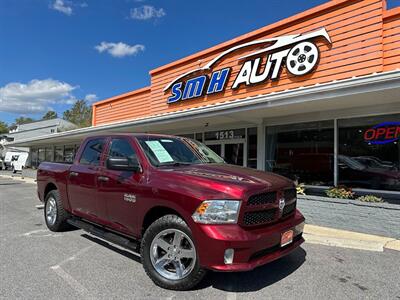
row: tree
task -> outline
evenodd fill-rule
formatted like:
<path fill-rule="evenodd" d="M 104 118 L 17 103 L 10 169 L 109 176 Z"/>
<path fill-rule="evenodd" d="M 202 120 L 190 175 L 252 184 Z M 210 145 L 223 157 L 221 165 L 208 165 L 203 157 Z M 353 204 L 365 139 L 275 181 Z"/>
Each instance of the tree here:
<path fill-rule="evenodd" d="M 48 111 L 42 118 L 42 120 L 49 120 L 54 119 L 58 117 L 57 113 L 54 111 Z"/>
<path fill-rule="evenodd" d="M 92 107 L 84 100 L 77 100 L 71 109 L 67 110 L 63 113 L 63 119 L 71 122 L 81 128 L 91 126 L 92 122 Z"/>
<path fill-rule="evenodd" d="M 8 126 L 5 122 L 1 121 L 0 122 L 0 134 L 8 133 L 9 129 L 8 131 Z"/>
<path fill-rule="evenodd" d="M 14 124 L 16 125 L 20 125 L 34 122 L 35 120 L 29 117 L 25 117 L 21 116 L 21 117 L 15 119 L 15 120 Z"/>

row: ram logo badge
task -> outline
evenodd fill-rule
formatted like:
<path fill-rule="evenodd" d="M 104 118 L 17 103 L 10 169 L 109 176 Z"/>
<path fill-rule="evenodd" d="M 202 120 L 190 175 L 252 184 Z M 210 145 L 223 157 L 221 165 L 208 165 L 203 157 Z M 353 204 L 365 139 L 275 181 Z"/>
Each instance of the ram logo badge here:
<path fill-rule="evenodd" d="M 136 196 L 134 194 L 130 194 L 126 193 L 124 195 L 124 201 L 131 202 L 131 203 L 135 203 L 136 201 Z"/>

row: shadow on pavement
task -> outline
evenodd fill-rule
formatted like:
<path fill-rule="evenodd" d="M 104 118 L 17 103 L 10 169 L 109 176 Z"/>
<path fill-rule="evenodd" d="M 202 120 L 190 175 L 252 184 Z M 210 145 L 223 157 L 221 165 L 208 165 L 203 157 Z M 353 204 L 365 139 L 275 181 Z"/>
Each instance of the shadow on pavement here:
<path fill-rule="evenodd" d="M 245 292 L 258 291 L 283 279 L 297 270 L 306 260 L 306 253 L 304 249 L 300 247 L 287 256 L 260 267 L 248 272 L 228 273 L 210 272 L 198 289 L 205 288 L 211 285 L 213 288 L 229 292 Z"/>
<path fill-rule="evenodd" d="M 212 286 L 213 288 L 229 292 L 243 292 L 258 291 L 283 279 L 297 270 L 306 260 L 306 253 L 304 249 L 300 247 L 287 256 L 255 269 L 255 270 L 247 272 L 226 273 L 214 272 L 209 272 L 200 285 L 194 288 L 194 290 L 203 289 Z M 96 237 L 86 234 L 82 234 L 81 236 L 87 239 L 135 261 L 141 263 L 140 257 L 129 251 L 124 250 Z"/>

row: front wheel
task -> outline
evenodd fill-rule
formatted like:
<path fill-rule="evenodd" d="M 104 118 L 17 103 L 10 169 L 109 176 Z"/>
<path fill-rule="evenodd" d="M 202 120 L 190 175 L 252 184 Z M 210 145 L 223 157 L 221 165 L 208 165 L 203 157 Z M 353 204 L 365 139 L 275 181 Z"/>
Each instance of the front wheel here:
<path fill-rule="evenodd" d="M 193 241 L 191 231 L 185 222 L 179 217 L 175 215 L 166 215 L 153 223 L 146 231 L 143 238 L 141 248 L 141 254 L 143 266 L 148 276 L 152 279 L 154 283 L 161 287 L 174 290 L 187 290 L 195 286 L 202 280 L 207 271 L 200 267 L 199 261 L 195 245 Z"/>

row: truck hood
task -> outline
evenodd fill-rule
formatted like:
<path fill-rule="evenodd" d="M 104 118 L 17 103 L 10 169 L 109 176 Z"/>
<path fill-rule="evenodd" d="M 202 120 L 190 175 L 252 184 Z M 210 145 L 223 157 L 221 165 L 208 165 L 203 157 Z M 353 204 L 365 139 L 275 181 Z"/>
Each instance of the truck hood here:
<path fill-rule="evenodd" d="M 219 193 L 223 193 L 225 197 L 237 197 L 241 198 L 247 194 L 251 194 L 273 189 L 275 190 L 294 186 L 293 182 L 286 178 L 276 174 L 238 166 L 226 164 L 194 164 L 194 165 L 163 168 L 158 169 L 162 172 L 170 172 L 169 180 L 179 180 L 183 189 L 186 184 L 193 184 L 204 191 Z"/>

